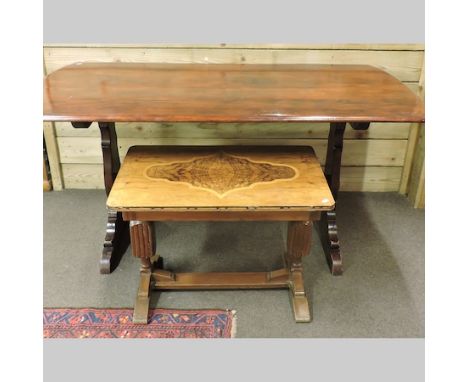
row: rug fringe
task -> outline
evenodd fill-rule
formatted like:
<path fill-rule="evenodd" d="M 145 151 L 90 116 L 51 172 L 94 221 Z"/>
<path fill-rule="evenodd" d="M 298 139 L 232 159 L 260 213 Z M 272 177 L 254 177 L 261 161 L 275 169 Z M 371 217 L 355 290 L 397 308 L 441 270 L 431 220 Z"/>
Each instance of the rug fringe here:
<path fill-rule="evenodd" d="M 231 331 L 230 336 L 231 334 L 231 338 L 235 338 L 236 337 L 237 329 L 237 321 L 236 310 L 230 310 L 230 311 L 232 314 L 232 320 Z"/>

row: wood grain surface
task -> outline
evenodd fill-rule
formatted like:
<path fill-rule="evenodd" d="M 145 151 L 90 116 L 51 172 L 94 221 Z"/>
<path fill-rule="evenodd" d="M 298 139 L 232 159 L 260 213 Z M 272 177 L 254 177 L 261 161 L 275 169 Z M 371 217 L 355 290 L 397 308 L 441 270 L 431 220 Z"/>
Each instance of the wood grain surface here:
<path fill-rule="evenodd" d="M 264 122 L 278 121 L 319 122 L 343 122 L 362 121 L 385 122 L 417 122 L 425 120 L 422 101 L 398 80 L 382 70 L 366 65 L 328 65 L 204 64 L 85 63 L 79 62 L 51 73 L 44 79 L 44 120 L 56 121 L 147 122 Z"/>
<path fill-rule="evenodd" d="M 121 211 L 149 211 L 157 209 L 176 210 L 210 209 L 229 210 L 253 210 L 260 209 L 273 211 L 290 209 L 302 211 L 328 210 L 334 207 L 334 201 L 318 161 L 312 148 L 292 146 L 285 147 L 251 146 L 238 147 L 226 146 L 217 147 L 169 146 L 162 147 L 148 146 L 137 146 L 130 149 L 116 178 L 107 202 L 108 208 Z"/>

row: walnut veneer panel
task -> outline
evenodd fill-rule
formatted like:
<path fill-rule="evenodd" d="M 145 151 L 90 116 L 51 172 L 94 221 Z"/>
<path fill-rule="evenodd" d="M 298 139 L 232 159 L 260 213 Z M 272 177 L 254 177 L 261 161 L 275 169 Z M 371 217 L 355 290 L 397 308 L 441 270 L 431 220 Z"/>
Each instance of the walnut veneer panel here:
<path fill-rule="evenodd" d="M 207 147 L 177 146 L 135 146 L 129 150 L 111 190 L 107 203 L 108 207 L 115 210 L 153 210 L 158 207 L 168 210 L 193 210 L 197 209 L 212 210 L 256 210 L 283 211 L 290 209 L 300 211 L 329 210 L 333 208 L 334 201 L 318 161 L 312 148 L 291 146 L 285 147 L 253 146 L 234 147 L 230 146 Z"/>

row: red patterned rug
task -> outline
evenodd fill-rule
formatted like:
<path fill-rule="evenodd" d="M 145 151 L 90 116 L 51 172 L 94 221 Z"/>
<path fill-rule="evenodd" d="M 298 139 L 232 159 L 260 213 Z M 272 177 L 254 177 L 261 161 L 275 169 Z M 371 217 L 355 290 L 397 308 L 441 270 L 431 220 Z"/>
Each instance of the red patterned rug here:
<path fill-rule="evenodd" d="M 133 309 L 99 309 L 87 308 L 81 309 L 59 308 L 48 308 L 43 310 L 43 338 L 50 338 L 233 338 L 235 329 L 235 312 L 228 310 L 180 310 L 154 309 L 150 310 L 148 325 L 132 324 Z"/>

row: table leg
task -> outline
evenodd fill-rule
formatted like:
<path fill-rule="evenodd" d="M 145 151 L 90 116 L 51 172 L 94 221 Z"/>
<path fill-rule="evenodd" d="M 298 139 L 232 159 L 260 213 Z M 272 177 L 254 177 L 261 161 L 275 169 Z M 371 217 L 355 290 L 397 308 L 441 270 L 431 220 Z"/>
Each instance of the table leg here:
<path fill-rule="evenodd" d="M 123 221 L 121 213 L 119 212 L 108 210 L 108 218 L 105 238 L 100 263 L 100 274 L 110 274 L 118 265 L 122 256 L 125 252 L 129 245 L 128 222 Z M 103 156 L 104 178 L 106 194 L 109 195 L 111 189 L 120 167 L 120 161 L 117 143 L 117 137 L 114 123 L 104 122 L 99 122 L 99 126 L 101 133 L 101 144 Z"/>
<path fill-rule="evenodd" d="M 341 160 L 343 145 L 343 139 L 346 123 L 331 123 L 329 132 L 327 154 L 324 174 L 336 202 L 340 185 L 340 180 Z M 340 248 L 336 218 L 336 210 L 323 212 L 322 213 L 320 224 L 321 237 L 322 245 L 324 249 L 327 261 L 331 271 L 332 275 L 340 275 L 343 273 L 342 258 Z"/>
<path fill-rule="evenodd" d="M 99 262 L 100 274 L 109 274 L 117 267 L 122 257 L 129 245 L 129 241 L 128 222 L 123 221 L 121 213 L 116 211 L 108 210 L 107 213 L 107 217 L 106 232 L 103 245 L 102 253 Z"/>
<path fill-rule="evenodd" d="M 311 322 L 311 316 L 308 302 L 304 287 L 303 272 L 302 257 L 308 255 L 311 249 L 312 237 L 312 233 L 313 221 L 294 221 L 289 223 L 288 230 L 287 247 L 286 262 L 289 273 L 291 299 L 294 315 L 296 322 Z"/>
<path fill-rule="evenodd" d="M 346 123 L 331 123 L 329 132 L 327 152 L 325 168 L 325 176 L 335 200 L 336 201 L 338 197 L 338 193 L 340 186 L 340 179 L 341 161 L 343 146 L 343 140 Z M 342 257 L 340 249 L 336 214 L 336 210 L 322 213 L 320 225 L 321 237 L 322 243 L 332 275 L 341 275 L 343 271 Z M 366 122 L 359 122 L 355 123 L 351 123 L 351 127 L 356 130 L 365 130 L 369 128 L 370 123 Z"/>
<path fill-rule="evenodd" d="M 130 221 L 130 230 L 132 250 L 133 256 L 140 258 L 141 263 L 140 270 L 140 283 L 134 307 L 133 319 L 133 323 L 138 324 L 147 324 L 150 300 L 152 276 L 152 267 L 153 265 L 151 260 L 155 252 L 155 244 L 154 231 L 151 223 L 142 221 Z"/>

